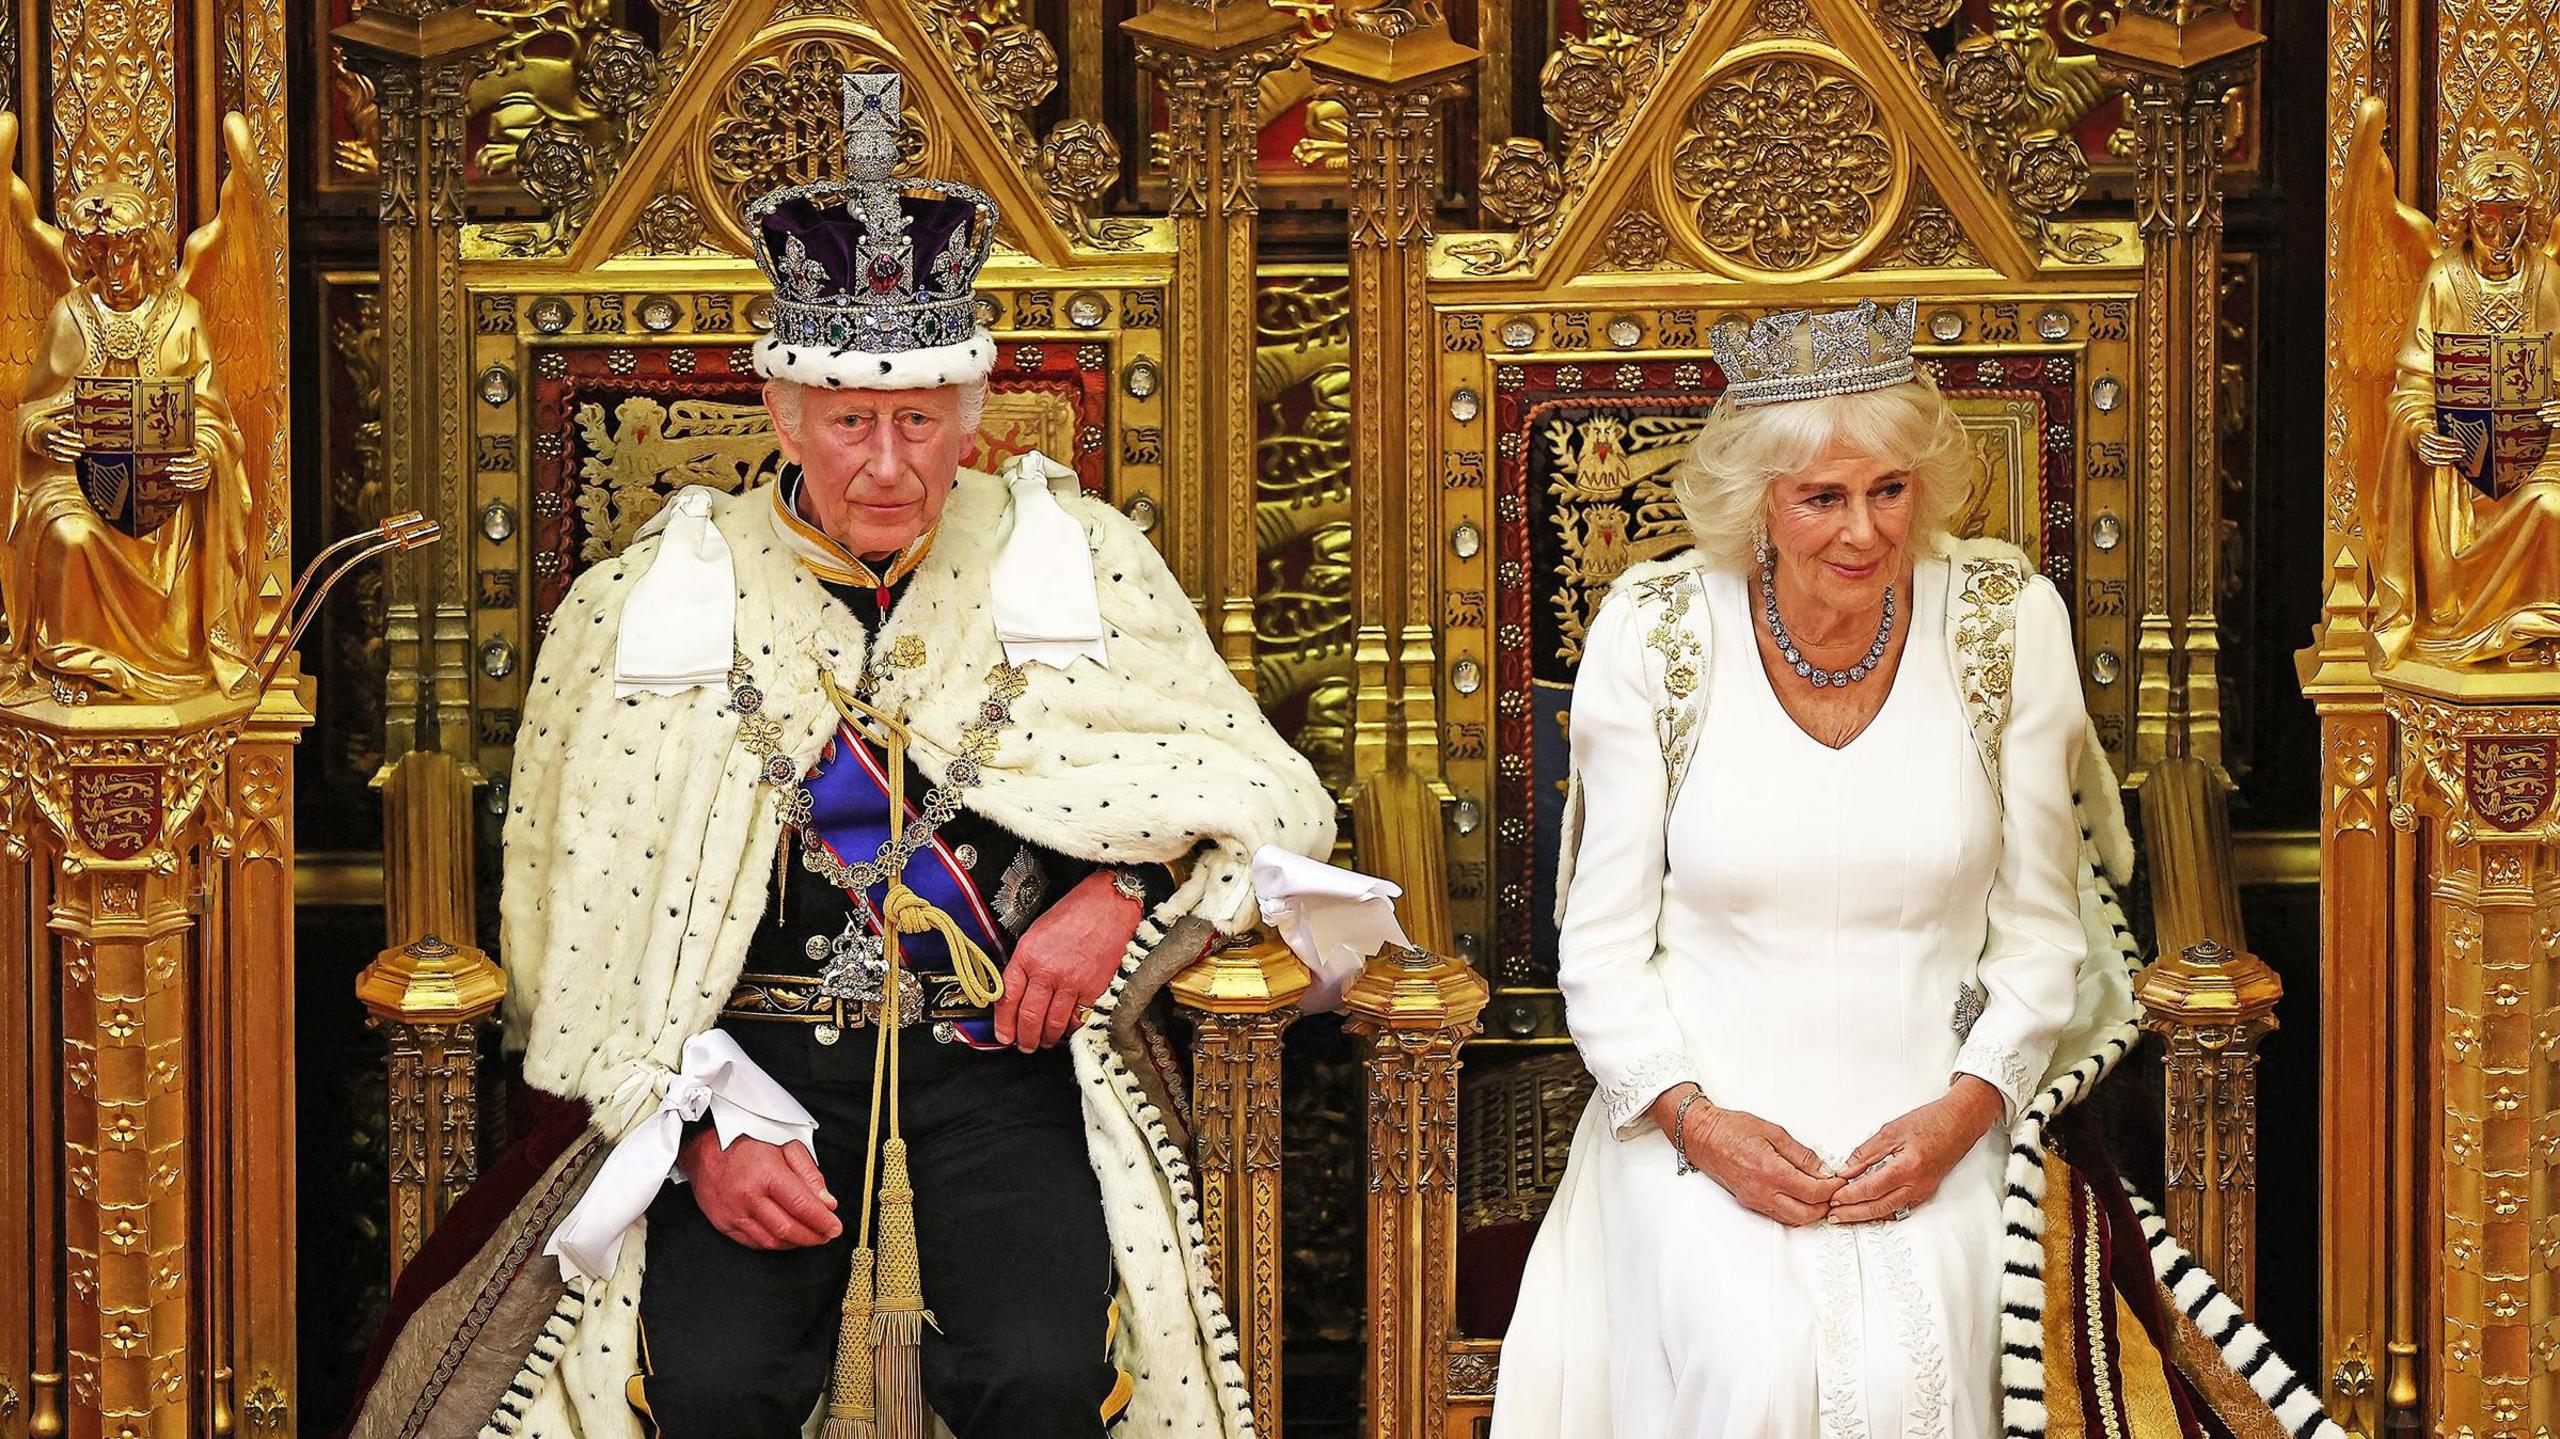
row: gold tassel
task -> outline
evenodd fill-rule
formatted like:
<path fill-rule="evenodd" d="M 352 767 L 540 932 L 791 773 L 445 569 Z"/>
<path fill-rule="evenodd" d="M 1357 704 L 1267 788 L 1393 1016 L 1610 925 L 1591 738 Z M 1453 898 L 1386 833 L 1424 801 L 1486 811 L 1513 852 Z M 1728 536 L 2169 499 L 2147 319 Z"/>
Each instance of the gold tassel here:
<path fill-rule="evenodd" d="M 923 1304 L 910 1179 L 904 1139 L 892 1136 L 883 1146 L 879 1209 L 880 1264 L 877 1307 L 872 1319 L 871 1345 L 876 1365 L 875 1380 L 881 1439 L 928 1439 L 930 1421 L 921 1382 L 920 1351 L 923 1329 L 931 1319 Z"/>
<path fill-rule="evenodd" d="M 876 1406 L 872 1352 L 874 1251 L 867 1245 L 853 1250 L 850 1275 L 841 1308 L 838 1343 L 833 1362 L 826 1419 L 820 1439 L 874 1439 Z"/>

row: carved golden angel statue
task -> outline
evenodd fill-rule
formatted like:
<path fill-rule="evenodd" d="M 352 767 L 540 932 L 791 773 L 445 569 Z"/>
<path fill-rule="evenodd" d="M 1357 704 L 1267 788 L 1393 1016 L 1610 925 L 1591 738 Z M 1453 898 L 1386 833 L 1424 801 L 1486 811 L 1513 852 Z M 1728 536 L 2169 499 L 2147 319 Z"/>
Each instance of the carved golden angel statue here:
<path fill-rule="evenodd" d="M 2343 293 L 2351 465 L 2375 588 L 2374 631 L 2386 662 L 2415 659 L 2437 664 L 2550 663 L 2560 648 L 2560 453 L 2550 443 L 2560 416 L 2560 386 L 2554 385 L 2555 336 L 2560 336 L 2560 267 L 2549 250 L 2550 211 L 2521 155 L 2495 147 L 2468 153 L 2446 175 L 2441 230 L 2398 199 L 2378 100 L 2360 106 L 2348 156 L 2342 248 L 2349 266 Z"/>
<path fill-rule="evenodd" d="M 0 705 L 92 696 L 154 701 L 246 689 L 260 615 L 259 584 L 273 487 L 267 472 L 286 399 L 279 326 L 262 272 L 287 243 L 281 208 L 258 181 L 259 161 L 242 116 L 226 116 L 223 131 L 229 166 L 216 217 L 188 237 L 172 273 L 171 237 L 136 190 L 113 182 L 92 187 L 61 208 L 59 229 L 36 216 L 33 195 L 8 162 L 16 152 L 17 118 L 0 114 L 0 518 L 7 524 L 0 556 Z"/>

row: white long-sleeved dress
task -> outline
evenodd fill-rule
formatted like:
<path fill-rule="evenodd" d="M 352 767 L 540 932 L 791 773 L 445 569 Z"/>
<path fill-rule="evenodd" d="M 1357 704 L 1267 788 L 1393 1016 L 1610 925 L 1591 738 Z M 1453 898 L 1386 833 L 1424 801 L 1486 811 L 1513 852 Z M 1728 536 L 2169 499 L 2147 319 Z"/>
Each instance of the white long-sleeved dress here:
<path fill-rule="evenodd" d="M 2001 1423 L 1996 1381 L 2004 1125 L 1996 1126 L 1906 1220 L 1792 1229 L 1747 1211 L 1706 1174 L 1682 1175 L 1647 1106 L 1670 1086 L 1694 1080 L 1717 1105 L 1759 1114 L 1837 1162 L 1889 1120 L 1942 1095 L 1958 1071 L 1999 1087 L 2012 1117 L 2029 1099 L 2073 1006 L 2075 969 L 2087 945 L 2077 911 L 2071 771 L 2086 724 L 2062 598 L 2039 578 L 2018 601 L 2012 698 L 1996 792 L 1967 723 L 1946 638 L 1947 566 L 1924 559 L 1914 578 L 1908 646 L 1883 707 L 1866 731 L 1837 751 L 1810 738 L 1782 708 L 1757 652 L 1744 578 L 1706 573 L 1708 692 L 1693 762 L 1671 797 L 1639 624 L 1623 596 L 1596 616 L 1576 685 L 1570 732 L 1586 818 L 1563 917 L 1559 973 L 1571 1032 L 1599 1086 L 1530 1262 L 1504 1349 L 1494 1439 L 1775 1439 L 1996 1434 Z"/>

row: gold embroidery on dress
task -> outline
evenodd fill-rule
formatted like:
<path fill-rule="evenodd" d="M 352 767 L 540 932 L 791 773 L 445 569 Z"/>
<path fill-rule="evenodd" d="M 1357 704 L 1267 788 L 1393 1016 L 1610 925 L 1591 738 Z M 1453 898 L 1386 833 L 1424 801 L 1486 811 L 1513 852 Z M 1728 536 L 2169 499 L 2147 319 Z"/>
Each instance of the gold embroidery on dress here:
<path fill-rule="evenodd" d="M 2013 671 L 2015 605 L 2027 581 L 2016 565 L 1993 558 L 1976 558 L 1962 562 L 1958 602 L 1964 607 L 1955 631 L 1962 695 L 1980 750 L 1996 789 L 2001 779 L 2002 735 L 2009 708 Z"/>
<path fill-rule="evenodd" d="M 1653 618 L 1644 643 L 1662 657 L 1662 686 L 1668 701 L 1656 709 L 1657 733 L 1668 775 L 1676 791 L 1693 749 L 1700 706 L 1694 699 L 1703 680 L 1704 650 L 1687 621 L 1690 604 L 1703 590 L 1696 569 L 1688 569 L 1676 574 L 1639 582 L 1639 596 Z"/>

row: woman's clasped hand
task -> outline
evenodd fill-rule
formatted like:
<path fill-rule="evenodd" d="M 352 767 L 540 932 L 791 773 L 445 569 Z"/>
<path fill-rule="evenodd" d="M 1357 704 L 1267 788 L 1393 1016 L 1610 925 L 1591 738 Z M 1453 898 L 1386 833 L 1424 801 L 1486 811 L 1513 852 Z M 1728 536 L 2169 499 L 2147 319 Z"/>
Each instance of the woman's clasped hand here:
<path fill-rule="evenodd" d="M 1977 1077 L 1961 1074 L 1945 1095 L 1889 1121 L 1838 1165 L 1828 1163 L 1777 1124 L 1756 1115 L 1703 1102 L 1681 1103 L 1697 1092 L 1695 1086 L 1679 1086 L 1655 1100 L 1654 1119 L 1686 1157 L 1688 1165 L 1719 1184 L 1746 1209 L 1789 1226 L 1863 1223 L 1903 1217 L 1933 1196 L 1942 1180 L 2004 1113 L 1999 1091 Z"/>

